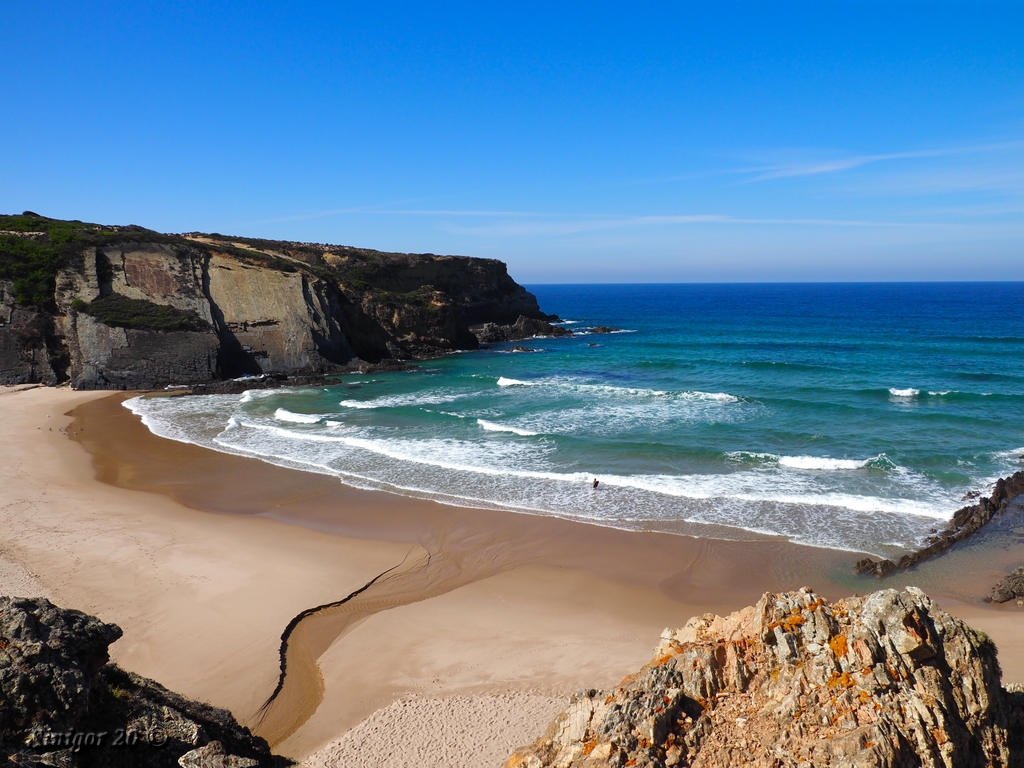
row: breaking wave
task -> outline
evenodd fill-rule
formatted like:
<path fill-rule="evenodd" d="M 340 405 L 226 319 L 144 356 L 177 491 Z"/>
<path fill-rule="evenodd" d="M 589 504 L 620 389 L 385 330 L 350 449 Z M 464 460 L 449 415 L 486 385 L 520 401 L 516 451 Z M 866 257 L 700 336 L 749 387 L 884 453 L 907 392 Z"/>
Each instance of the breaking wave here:
<path fill-rule="evenodd" d="M 507 432 L 522 436 L 534 436 L 539 433 L 532 431 L 512 426 L 499 424 L 481 419 L 477 419 L 477 424 L 486 431 L 501 432 Z"/>

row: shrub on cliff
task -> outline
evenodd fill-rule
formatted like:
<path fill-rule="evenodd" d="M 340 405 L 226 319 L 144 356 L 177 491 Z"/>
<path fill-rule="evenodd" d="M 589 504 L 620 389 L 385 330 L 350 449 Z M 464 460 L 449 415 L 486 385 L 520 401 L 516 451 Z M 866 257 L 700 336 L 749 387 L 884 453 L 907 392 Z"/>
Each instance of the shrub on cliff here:
<path fill-rule="evenodd" d="M 53 300 L 55 276 L 66 264 L 80 233 L 98 230 L 97 225 L 76 221 L 53 220 L 27 212 L 19 216 L 0 215 L 0 248 L 0 280 L 11 280 L 17 304 L 41 306 Z"/>
<path fill-rule="evenodd" d="M 87 314 L 109 326 L 140 330 L 171 331 L 206 331 L 211 327 L 193 312 L 185 311 L 170 306 L 157 304 L 149 301 L 127 298 L 117 293 L 89 302 L 76 302 L 74 306 L 79 311 Z"/>

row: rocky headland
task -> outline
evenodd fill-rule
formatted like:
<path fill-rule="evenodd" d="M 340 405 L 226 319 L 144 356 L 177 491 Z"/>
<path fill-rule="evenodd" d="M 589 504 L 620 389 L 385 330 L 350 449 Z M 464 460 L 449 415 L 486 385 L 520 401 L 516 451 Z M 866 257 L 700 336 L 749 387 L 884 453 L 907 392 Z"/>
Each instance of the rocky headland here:
<path fill-rule="evenodd" d="M 169 236 L 135 226 L 108 226 L 51 219 L 27 212 L 18 216 L 0 216 L 0 384 L 69 382 L 78 389 L 119 389 L 208 384 L 247 375 L 314 376 L 357 370 L 368 365 L 428 358 L 452 351 L 478 348 L 480 328 L 487 339 L 504 340 L 562 333 L 539 308 L 536 298 L 509 277 L 505 263 L 492 259 L 384 252 L 344 246 L 274 241 L 196 233 Z"/>
<path fill-rule="evenodd" d="M 806 766 L 882 767 L 921 766 L 950 768 L 1024 765 L 1024 693 L 1018 685 L 1002 688 L 996 649 L 988 637 L 942 611 L 920 589 L 886 590 L 829 603 L 808 589 L 782 594 L 766 593 L 757 604 L 726 617 L 708 615 L 691 619 L 682 629 L 665 631 L 651 663 L 610 691 L 582 690 L 535 743 L 515 751 L 505 768 L 657 768 L 679 766 L 759 766 L 775 768 Z"/>
<path fill-rule="evenodd" d="M 142 767 L 227 768 L 291 765 L 291 761 L 272 755 L 265 741 L 238 724 L 229 712 L 184 698 L 156 683 L 109 663 L 108 646 L 122 636 L 121 628 L 77 611 L 61 609 L 43 598 L 29 599 L 0 596 L 0 760 L 16 766 L 57 766 L 61 768 L 138 766 Z"/>

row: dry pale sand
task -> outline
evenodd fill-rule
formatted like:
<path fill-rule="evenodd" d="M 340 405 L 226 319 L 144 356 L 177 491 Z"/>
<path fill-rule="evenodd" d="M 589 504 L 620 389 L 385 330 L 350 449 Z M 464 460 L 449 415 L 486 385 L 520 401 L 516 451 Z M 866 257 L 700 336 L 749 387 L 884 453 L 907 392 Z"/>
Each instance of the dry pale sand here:
<path fill-rule="evenodd" d="M 338 739 L 303 761 L 306 766 L 358 766 L 364 768 L 391 768 L 395 766 L 414 766 L 428 768 L 435 766 L 500 766 L 513 750 L 532 741 L 567 704 L 567 699 L 532 693 L 509 692 L 493 695 L 487 695 L 400 699 L 378 711 Z M 481 731 L 490 736 L 483 744 L 478 741 Z M 466 762 L 470 755 L 476 762 Z"/>
<path fill-rule="evenodd" d="M 535 737 L 573 689 L 611 686 L 647 661 L 663 626 L 679 626 L 693 614 L 730 611 L 755 601 L 761 592 L 811 585 L 830 598 L 879 586 L 849 574 L 852 556 L 779 542 L 726 542 L 660 534 L 632 533 L 525 515 L 468 510 L 345 488 L 333 480 L 155 438 L 110 394 L 36 389 L 0 394 L 0 434 L 8 459 L 0 469 L 0 592 L 46 595 L 60 604 L 85 610 L 122 625 L 126 636 L 111 648 L 116 661 L 185 694 L 225 707 L 279 744 L 277 750 L 316 765 L 497 765 L 509 748 Z M 1024 612 L 1012 605 L 998 608 L 964 602 L 964 583 L 976 592 L 1003 566 L 1002 560 L 954 555 L 913 575 L 949 609 L 990 634 L 1000 647 L 1005 680 L 1024 680 Z M 290 685 L 262 723 L 253 717 L 278 682 L 280 633 L 299 612 L 340 600 L 395 565 L 400 567 L 355 600 L 317 612 L 299 623 L 289 653 L 308 657 L 309 676 Z M 76 408 L 72 442 L 63 434 Z M 956 589 L 942 591 L 956 573 Z"/>

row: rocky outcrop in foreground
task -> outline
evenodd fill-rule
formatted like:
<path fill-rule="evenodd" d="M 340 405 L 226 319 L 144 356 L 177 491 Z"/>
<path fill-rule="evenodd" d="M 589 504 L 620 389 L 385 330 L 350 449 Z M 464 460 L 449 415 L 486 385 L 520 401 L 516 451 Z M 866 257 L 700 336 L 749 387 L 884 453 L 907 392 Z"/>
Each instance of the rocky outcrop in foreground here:
<path fill-rule="evenodd" d="M 927 540 L 923 548 L 900 558 L 895 563 L 887 559 L 875 561 L 870 558 L 864 558 L 856 563 L 855 570 L 858 574 L 871 574 L 881 578 L 895 572 L 905 570 L 948 550 L 958 543 L 975 534 L 996 516 L 1002 514 L 1016 497 L 1024 493 L 1024 471 L 1019 471 L 1006 478 L 1001 478 L 996 482 L 991 496 L 982 498 L 975 504 L 966 506 L 957 511 L 945 529 Z"/>
<path fill-rule="evenodd" d="M 711 766 L 840 766 L 851 768 L 920 766 L 954 768 L 1024 765 L 1024 695 L 1001 688 L 995 647 L 987 637 L 945 613 L 918 589 L 887 590 L 830 604 L 807 589 L 778 595 L 768 593 L 755 605 L 724 618 L 710 615 L 690 620 L 683 629 L 664 632 L 654 660 L 611 692 L 591 690 L 577 694 L 538 741 L 513 753 L 505 768 L 561 768 Z"/>
<path fill-rule="evenodd" d="M 120 628 L 77 611 L 60 609 L 46 600 L 0 597 L 0 762 L 17 766 L 58 766 L 62 768 L 103 768 L 140 767 L 232 768 L 290 765 L 290 761 L 272 756 L 266 742 L 239 725 L 228 712 L 184 698 L 147 679 L 108 663 L 108 646 L 122 635 Z"/>

